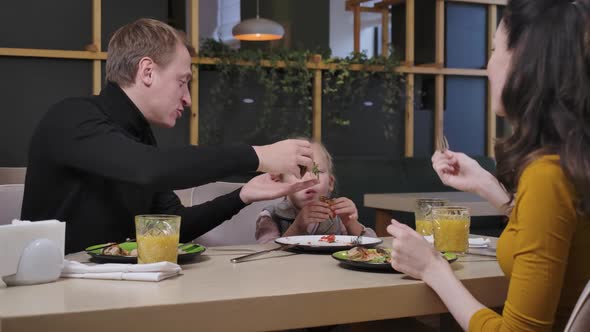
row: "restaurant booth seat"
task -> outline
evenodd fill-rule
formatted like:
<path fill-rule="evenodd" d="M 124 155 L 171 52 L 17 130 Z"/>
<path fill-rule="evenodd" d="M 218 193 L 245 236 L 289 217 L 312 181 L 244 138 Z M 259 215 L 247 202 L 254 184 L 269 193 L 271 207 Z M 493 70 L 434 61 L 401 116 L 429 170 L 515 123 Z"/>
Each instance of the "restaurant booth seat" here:
<path fill-rule="evenodd" d="M 248 205 L 241 211 L 227 222 L 221 225 L 199 238 L 203 245 L 223 245 L 256 243 L 254 236 L 256 219 L 262 208 L 272 203 L 272 201 L 263 201 Z M 190 206 L 208 201 L 216 197 L 230 192 L 242 186 L 242 183 L 217 182 L 197 187 L 174 191 L 184 206 Z M 0 184 L 0 225 L 10 224 L 13 219 L 20 219 L 21 210 L 24 191 L 24 184 Z M 25 167 L 23 172 L 18 172 L 19 176 L 10 181 L 17 181 L 20 177 L 24 182 Z"/>
<path fill-rule="evenodd" d="M 20 219 L 21 210 L 24 191 L 24 184 L 2 184 L 0 187 L 0 225 L 10 224 L 13 219 Z"/>
<path fill-rule="evenodd" d="M 207 246 L 240 245 L 256 243 L 255 234 L 257 217 L 264 207 L 281 201 L 283 197 L 273 200 L 261 201 L 252 203 L 244 208 L 230 219 L 203 235 L 194 240 L 194 242 Z M 192 205 L 200 204 L 211 200 L 217 197 L 231 192 L 239 188 L 244 185 L 243 183 L 225 182 L 215 182 L 193 188 L 192 197 Z"/>
<path fill-rule="evenodd" d="M 26 167 L 0 167 L 0 185 L 7 184 L 24 184 L 26 173 Z"/>
<path fill-rule="evenodd" d="M 583 332 L 590 331 L 590 279 L 586 285 L 579 298 L 576 304 L 564 331 L 565 332 Z"/>
<path fill-rule="evenodd" d="M 187 207 L 192 205 L 192 197 L 194 190 L 194 188 L 187 188 L 189 189 L 175 190 L 174 192 L 178 197 L 183 205 Z"/>

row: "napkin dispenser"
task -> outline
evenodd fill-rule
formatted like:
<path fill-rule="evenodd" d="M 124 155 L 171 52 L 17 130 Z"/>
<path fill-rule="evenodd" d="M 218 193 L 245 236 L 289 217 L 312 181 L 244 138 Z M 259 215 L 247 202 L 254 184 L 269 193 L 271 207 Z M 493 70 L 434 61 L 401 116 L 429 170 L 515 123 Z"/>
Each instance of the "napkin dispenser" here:
<path fill-rule="evenodd" d="M 13 224 L 0 226 L 0 287 L 7 285 L 25 285 L 51 282 L 58 279 L 63 268 L 65 236 L 65 223 L 54 220 L 50 220 L 33 222 L 17 220 L 13 220 Z"/>

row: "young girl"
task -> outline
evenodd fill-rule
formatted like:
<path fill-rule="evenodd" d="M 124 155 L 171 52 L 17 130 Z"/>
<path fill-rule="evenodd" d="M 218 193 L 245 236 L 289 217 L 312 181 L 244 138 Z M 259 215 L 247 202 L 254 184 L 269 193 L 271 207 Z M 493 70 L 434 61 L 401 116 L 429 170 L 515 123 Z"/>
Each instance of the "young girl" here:
<path fill-rule="evenodd" d="M 305 235 L 359 235 L 362 231 L 365 236 L 372 237 L 376 236 L 375 232 L 359 223 L 357 209 L 353 201 L 345 197 L 329 199 L 334 188 L 333 164 L 332 158 L 322 143 L 310 141 L 316 166 L 315 174 L 309 168 L 302 179 L 307 180 L 319 176 L 319 183 L 312 187 L 290 194 L 280 203 L 266 207 L 258 217 L 255 236 L 258 243 L 269 243 L 282 236 Z M 289 183 L 298 181 L 293 174 L 280 174 L 278 180 Z"/>
<path fill-rule="evenodd" d="M 496 145 L 497 175 L 493 176 L 464 154 L 452 151 L 436 152 L 432 159 L 434 169 L 444 183 L 457 189 L 476 193 L 511 215 L 509 221 L 497 244 L 498 263 L 510 281 L 502 316 L 484 307 L 458 280 L 447 262 L 416 232 L 394 221 L 387 229 L 393 237 L 392 265 L 396 269 L 422 280 L 436 292 L 463 329 L 473 331 L 562 331 L 575 303 L 590 275 L 590 116 L 590 0 L 509 0 L 494 40 L 495 50 L 489 61 L 488 66 L 493 111 L 509 120 L 514 129 L 511 135 Z"/>

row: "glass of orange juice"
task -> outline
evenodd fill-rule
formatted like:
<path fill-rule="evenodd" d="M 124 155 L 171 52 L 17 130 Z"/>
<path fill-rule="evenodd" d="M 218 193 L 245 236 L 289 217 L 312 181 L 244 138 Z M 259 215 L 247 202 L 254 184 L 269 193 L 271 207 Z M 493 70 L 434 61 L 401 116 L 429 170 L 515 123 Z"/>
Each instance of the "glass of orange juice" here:
<path fill-rule="evenodd" d="M 151 263 L 163 261 L 168 261 L 173 263 L 177 263 L 179 236 L 181 217 L 176 215 L 137 215 L 135 218 L 138 259 L 139 264 Z"/>
<path fill-rule="evenodd" d="M 464 207 L 454 206 L 443 206 L 439 207 L 433 207 L 432 211 L 433 225 L 434 245 L 437 251 L 457 253 L 461 254 L 466 252 L 468 248 L 468 243 L 470 224 L 470 214 L 468 209 Z"/>
<path fill-rule="evenodd" d="M 433 231 L 432 216 L 431 211 L 433 207 L 442 206 L 448 205 L 449 201 L 444 199 L 432 198 L 418 198 L 416 201 L 415 213 L 415 217 L 416 231 L 422 235 L 432 235 Z"/>

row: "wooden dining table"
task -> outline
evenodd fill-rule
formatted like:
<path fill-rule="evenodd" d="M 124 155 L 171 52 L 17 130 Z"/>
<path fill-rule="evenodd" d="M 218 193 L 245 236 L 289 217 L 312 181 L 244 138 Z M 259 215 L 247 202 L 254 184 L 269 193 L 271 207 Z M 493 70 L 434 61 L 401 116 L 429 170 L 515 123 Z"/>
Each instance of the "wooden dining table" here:
<path fill-rule="evenodd" d="M 276 244 L 218 247 L 211 247 L 189 264 L 183 265 L 182 275 L 158 282 L 76 279 L 61 279 L 51 283 L 0 289 L 0 332 L 35 331 L 159 331 L 243 331 L 276 330 L 370 321 L 444 313 L 448 310 L 436 294 L 423 282 L 398 273 L 349 269 L 327 254 L 277 251 L 243 263 L 231 263 L 230 259 L 253 251 L 275 247 Z M 467 254 L 451 264 L 456 275 L 473 295 L 486 306 L 495 307 L 503 305 L 507 290 L 507 281 L 494 257 L 475 256 Z M 87 262 L 89 258 L 84 252 L 66 256 L 67 259 Z M 384 238 L 382 246 L 391 246 L 391 238 Z"/>

